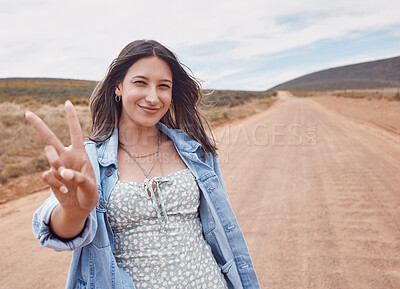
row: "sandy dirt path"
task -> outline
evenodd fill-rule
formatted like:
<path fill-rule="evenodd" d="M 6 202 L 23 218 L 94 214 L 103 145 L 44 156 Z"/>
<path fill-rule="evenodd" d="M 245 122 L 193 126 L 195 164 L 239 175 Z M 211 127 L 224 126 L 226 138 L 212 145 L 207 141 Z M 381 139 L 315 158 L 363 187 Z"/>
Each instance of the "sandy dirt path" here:
<path fill-rule="evenodd" d="M 338 97 L 329 95 L 324 95 L 326 96 L 314 97 L 313 100 L 334 111 L 340 114 L 350 117 L 355 120 L 362 123 L 368 123 L 375 126 L 400 135 L 400 101 L 390 101 L 386 99 L 379 99 L 375 98 L 371 99 L 365 98 L 361 98 L 357 99 L 353 98 Z"/>
<path fill-rule="evenodd" d="M 66 282 L 71 252 L 56 252 L 50 249 L 41 247 L 40 242 L 33 236 L 31 223 L 33 212 L 50 194 L 48 190 L 41 192 L 0 205 L 0 230 L 1 234 L 0 249 L 0 288 L 9 289 L 47 289 L 64 288 Z"/>
<path fill-rule="evenodd" d="M 400 287 L 400 139 L 399 135 L 340 114 L 310 98 L 294 98 L 288 93 L 281 93 L 278 101 L 268 110 L 245 119 L 216 128 L 215 133 L 220 145 L 220 157 L 221 167 L 232 205 L 246 238 L 262 288 L 305 288 L 360 288 L 387 289 Z M 31 214 L 49 193 L 41 192 L 0 206 L 0 229 L 2 233 L 0 248 L 2 255 L 0 263 L 1 288 L 64 288 L 70 253 L 57 253 L 40 247 L 31 232 Z"/>
<path fill-rule="evenodd" d="M 374 288 L 400 288 L 400 136 L 341 115 L 321 105 L 309 98 L 294 98 L 287 94 L 281 94 L 278 102 L 266 112 L 247 119 L 243 122 L 219 129 L 217 133 L 222 141 L 221 155 L 226 161 L 221 165 L 231 202 L 245 235 L 262 288 L 293 289 L 326 288 Z M 400 112 L 397 116 L 400 122 Z"/>

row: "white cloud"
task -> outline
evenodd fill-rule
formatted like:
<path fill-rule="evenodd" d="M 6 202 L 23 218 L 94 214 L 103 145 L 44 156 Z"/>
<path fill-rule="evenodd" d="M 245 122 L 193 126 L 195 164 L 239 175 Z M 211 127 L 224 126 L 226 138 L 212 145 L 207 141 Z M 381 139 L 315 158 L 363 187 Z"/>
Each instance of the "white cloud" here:
<path fill-rule="evenodd" d="M 353 35 L 358 32 L 376 30 L 400 24 L 400 19 L 397 12 L 400 11 L 400 1 L 393 2 L 394 5 L 385 5 L 372 1 L 371 6 L 357 5 L 353 0 L 351 6 L 355 9 L 344 9 L 340 2 L 337 7 L 329 7 L 333 4 L 324 7 L 324 11 L 319 11 L 319 6 L 315 5 L 310 17 L 311 19 L 306 17 L 311 14 L 309 6 L 299 7 L 295 14 L 285 14 L 287 19 L 295 18 L 296 25 L 286 25 L 272 24 L 269 33 L 265 33 L 263 38 L 257 33 L 257 37 L 248 37 L 244 39 L 236 49 L 229 53 L 229 56 L 236 58 L 250 57 L 265 54 L 270 54 L 295 48 L 306 46 L 321 40 L 328 39 L 342 38 Z M 319 17 L 319 14 L 324 14 L 323 18 Z M 304 20 L 300 15 L 305 15 Z M 364 9 L 357 9 L 362 6 Z M 274 17 L 279 18 L 279 14 Z M 299 1 L 302 3 L 308 1 Z M 305 26 L 301 23 L 304 22 Z"/>
<path fill-rule="evenodd" d="M 262 91 L 273 87 L 288 80 L 292 79 L 301 75 L 303 71 L 296 69 L 288 69 L 290 70 L 272 71 L 265 71 L 258 74 L 256 76 L 248 77 L 244 74 L 237 74 L 232 78 L 225 82 L 227 83 L 220 83 L 223 85 L 228 85 L 228 83 L 236 88 L 245 87 L 248 89 L 246 90 Z"/>
<path fill-rule="evenodd" d="M 0 77 L 21 76 L 38 76 L 98 79 L 102 78 L 109 63 L 127 43 L 135 39 L 154 38 L 176 51 L 184 62 L 190 66 L 194 64 L 196 72 L 209 83 L 224 83 L 229 86 L 228 79 L 244 70 L 244 65 L 251 65 L 259 56 L 274 55 L 295 49 L 304 49 L 324 39 L 358 38 L 368 31 L 387 29 L 400 24 L 398 13 L 400 9 L 400 1 L 394 0 L 333 1 L 307 0 L 292 1 L 284 0 L 224 0 L 186 1 L 182 0 L 160 1 L 134 1 L 130 0 L 100 1 L 88 0 L 84 1 L 16 0 L 11 1 L 3 0 L 0 5 L 0 36 L 2 40 L 0 44 Z M 251 87 L 262 87 L 255 82 L 263 80 L 271 72 L 261 72 L 253 77 Z M 243 81 L 243 88 L 248 87 L 249 82 Z M 393 37 L 399 37 L 398 31 L 392 33 Z M 291 73 L 279 72 L 286 76 Z"/>

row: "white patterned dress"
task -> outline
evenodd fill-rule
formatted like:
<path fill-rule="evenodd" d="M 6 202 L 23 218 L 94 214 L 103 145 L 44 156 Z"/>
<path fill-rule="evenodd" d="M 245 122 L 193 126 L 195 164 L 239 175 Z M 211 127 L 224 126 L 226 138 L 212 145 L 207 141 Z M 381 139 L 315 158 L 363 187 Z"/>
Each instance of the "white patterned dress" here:
<path fill-rule="evenodd" d="M 118 266 L 128 273 L 138 289 L 142 288 L 223 289 L 227 288 L 226 282 L 212 254 L 210 246 L 206 242 L 202 233 L 202 227 L 198 212 L 200 201 L 200 191 L 192 172 L 188 168 L 171 174 L 165 177 L 155 177 L 143 183 L 123 181 L 119 180 L 114 187 L 109 199 L 107 210 L 109 221 L 114 234 L 114 253 Z"/>

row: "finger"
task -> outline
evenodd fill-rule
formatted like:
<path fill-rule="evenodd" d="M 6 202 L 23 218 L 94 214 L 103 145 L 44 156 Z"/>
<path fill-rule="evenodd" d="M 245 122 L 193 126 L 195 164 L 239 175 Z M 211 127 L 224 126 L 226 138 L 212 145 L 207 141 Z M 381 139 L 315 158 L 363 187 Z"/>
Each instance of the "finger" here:
<path fill-rule="evenodd" d="M 76 111 L 73 105 L 70 101 L 66 101 L 65 106 L 66 111 L 69 124 L 71 141 L 72 146 L 76 148 L 84 148 L 83 140 L 82 131 Z"/>
<path fill-rule="evenodd" d="M 28 121 L 35 129 L 40 135 L 45 142 L 47 144 L 54 147 L 59 153 L 63 151 L 64 147 L 60 140 L 57 137 L 43 121 L 41 118 L 40 118 L 34 113 L 30 111 L 26 111 L 25 116 Z"/>
<path fill-rule="evenodd" d="M 96 187 L 93 183 L 90 178 L 89 178 L 84 174 L 80 173 L 80 172 L 69 169 L 63 169 L 60 174 L 63 179 L 68 182 L 74 185 L 76 185 L 80 187 L 82 191 L 86 192 L 90 192 L 92 190 Z"/>
<path fill-rule="evenodd" d="M 58 180 L 56 176 L 56 171 L 53 169 L 47 170 L 49 171 L 44 172 L 42 176 L 44 181 L 51 187 L 53 191 L 56 195 L 60 192 L 64 194 L 68 193 L 68 189 L 67 188 L 62 182 Z"/>
<path fill-rule="evenodd" d="M 61 166 L 62 168 L 62 164 L 58 153 L 54 147 L 52 146 L 46 146 L 45 149 L 45 155 L 51 167 L 58 171 Z"/>

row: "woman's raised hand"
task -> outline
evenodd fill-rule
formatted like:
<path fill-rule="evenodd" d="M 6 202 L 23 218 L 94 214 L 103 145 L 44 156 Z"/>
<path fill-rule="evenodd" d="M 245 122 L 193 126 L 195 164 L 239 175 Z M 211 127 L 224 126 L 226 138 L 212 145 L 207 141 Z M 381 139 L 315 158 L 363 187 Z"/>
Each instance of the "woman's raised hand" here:
<path fill-rule="evenodd" d="M 82 131 L 75 108 L 70 101 L 66 101 L 65 108 L 69 125 L 71 142 L 71 146 L 66 148 L 57 137 L 41 119 L 35 113 L 28 111 L 26 113 L 26 118 L 41 136 L 47 145 L 45 149 L 45 154 L 50 164 L 50 169 L 43 174 L 43 178 L 50 186 L 58 200 L 62 209 L 61 215 L 70 219 L 70 221 L 85 219 L 94 208 L 98 201 L 98 192 L 94 172 L 84 147 Z"/>

